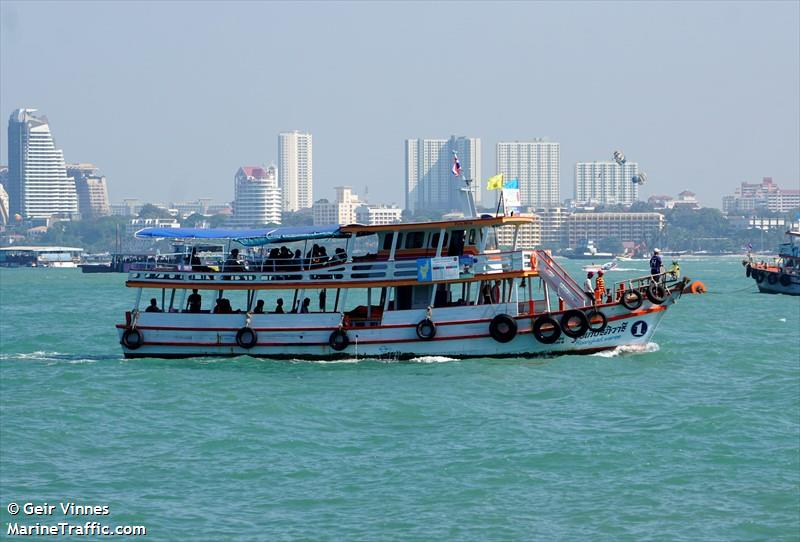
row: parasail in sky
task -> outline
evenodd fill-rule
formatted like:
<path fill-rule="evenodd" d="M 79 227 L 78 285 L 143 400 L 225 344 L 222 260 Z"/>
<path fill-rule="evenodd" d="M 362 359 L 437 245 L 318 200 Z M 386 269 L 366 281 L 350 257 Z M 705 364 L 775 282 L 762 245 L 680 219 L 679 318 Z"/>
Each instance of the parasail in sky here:
<path fill-rule="evenodd" d="M 626 160 L 625 156 L 623 152 L 619 150 L 615 150 L 613 154 L 613 158 L 616 163 L 620 165 L 621 165 L 625 164 Z"/>
<path fill-rule="evenodd" d="M 647 179 L 647 175 L 643 172 L 639 172 L 638 174 L 634 175 L 633 175 L 631 179 L 634 184 L 642 185 L 646 183 Z"/>

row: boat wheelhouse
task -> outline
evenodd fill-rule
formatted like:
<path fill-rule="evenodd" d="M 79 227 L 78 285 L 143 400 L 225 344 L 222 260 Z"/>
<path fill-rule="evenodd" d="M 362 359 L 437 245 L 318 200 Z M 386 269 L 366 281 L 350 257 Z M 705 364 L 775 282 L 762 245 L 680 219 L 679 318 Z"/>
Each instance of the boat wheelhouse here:
<path fill-rule="evenodd" d="M 609 291 L 592 300 L 545 250 L 519 250 L 516 245 L 519 229 L 533 218 L 519 216 L 487 216 L 462 220 L 370 226 L 288 227 L 258 230 L 146 229 L 137 232 L 137 237 L 179 239 L 187 244 L 182 252 L 160 256 L 153 261 L 134 265 L 125 284 L 136 291 L 135 302 L 117 327 L 125 357 L 255 356 L 298 359 L 372 357 L 401 359 L 433 355 L 460 357 L 510 357 L 589 352 L 648 342 L 665 312 L 686 291 L 696 291 L 685 278 L 665 275 L 628 280 L 613 284 Z M 512 228 L 512 246 L 506 251 L 497 245 L 497 228 Z M 208 250 L 211 240 L 223 241 L 226 250 Z"/>

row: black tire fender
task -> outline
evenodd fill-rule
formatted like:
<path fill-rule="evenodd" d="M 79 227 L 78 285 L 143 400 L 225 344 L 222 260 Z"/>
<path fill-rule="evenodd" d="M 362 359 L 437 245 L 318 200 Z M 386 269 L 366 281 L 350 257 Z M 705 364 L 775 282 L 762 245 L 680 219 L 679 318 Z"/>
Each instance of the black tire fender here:
<path fill-rule="evenodd" d="M 764 271 L 758 270 L 757 270 L 753 272 L 753 276 L 754 276 L 757 283 L 763 283 L 764 279 L 765 279 L 765 275 Z"/>
<path fill-rule="evenodd" d="M 666 288 L 662 284 L 652 283 L 647 287 L 646 291 L 646 295 L 649 301 L 657 305 L 662 304 L 666 300 L 667 294 Z"/>
<path fill-rule="evenodd" d="M 123 333 L 121 340 L 121 344 L 130 350 L 135 350 L 142 346 L 144 342 L 143 337 L 141 331 L 135 328 L 127 328 Z"/>
<path fill-rule="evenodd" d="M 589 331 L 596 333 L 600 333 L 604 331 L 608 324 L 608 319 L 606 315 L 602 312 L 598 310 L 590 310 L 586 315 L 588 323 L 588 327 Z M 596 323 L 599 319 L 599 325 Z"/>
<path fill-rule="evenodd" d="M 620 298 L 620 303 L 627 309 L 632 311 L 636 310 L 642 306 L 643 302 L 643 298 L 642 294 L 637 290 L 631 289 L 624 291 Z"/>
<path fill-rule="evenodd" d="M 589 328 L 589 323 L 586 314 L 580 310 L 572 309 L 574 310 L 568 310 L 560 317 L 560 326 L 563 333 L 568 337 L 576 339 L 586 334 Z M 573 326 L 577 323 L 577 327 Z"/>
<path fill-rule="evenodd" d="M 337 351 L 341 351 L 348 347 L 350 343 L 349 337 L 346 332 L 342 329 L 335 329 L 329 337 L 329 345 L 333 350 Z"/>
<path fill-rule="evenodd" d="M 237 331 L 236 336 L 236 342 L 238 346 L 245 349 L 249 349 L 253 347 L 257 344 L 257 334 L 255 330 L 249 327 L 242 327 Z"/>
<path fill-rule="evenodd" d="M 746 267 L 746 277 L 751 277 L 752 269 L 750 265 L 748 264 Z"/>
<path fill-rule="evenodd" d="M 506 343 L 511 341 L 517 335 L 518 328 L 516 321 L 510 316 L 506 314 L 497 314 L 492 320 L 489 326 L 489 332 L 493 339 L 501 343 Z"/>
<path fill-rule="evenodd" d="M 791 277 L 787 274 L 781 274 L 779 280 L 779 281 L 782 286 L 786 287 L 790 286 L 791 282 Z"/>
<path fill-rule="evenodd" d="M 776 284 L 778 281 L 778 275 L 775 273 L 771 272 L 767 274 L 767 282 L 772 285 Z"/>
<path fill-rule="evenodd" d="M 416 333 L 419 338 L 423 340 L 430 340 L 434 338 L 436 334 L 436 327 L 433 321 L 429 318 L 425 318 L 418 323 L 416 327 Z"/>
<path fill-rule="evenodd" d="M 540 316 L 534 323 L 532 329 L 532 333 L 537 340 L 538 341 L 544 344 L 551 344 L 557 341 L 561 334 L 561 329 L 558 323 L 551 316 Z M 544 326 L 548 326 L 554 331 L 549 335 L 544 334 L 542 329 Z"/>

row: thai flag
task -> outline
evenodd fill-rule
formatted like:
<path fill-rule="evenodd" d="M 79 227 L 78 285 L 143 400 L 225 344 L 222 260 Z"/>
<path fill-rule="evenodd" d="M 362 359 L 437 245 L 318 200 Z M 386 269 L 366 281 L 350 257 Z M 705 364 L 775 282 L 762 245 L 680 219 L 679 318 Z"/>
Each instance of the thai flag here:
<path fill-rule="evenodd" d="M 454 176 L 460 176 L 461 174 L 461 165 L 459 160 L 457 156 L 454 155 L 454 162 L 452 168 L 452 172 Z"/>

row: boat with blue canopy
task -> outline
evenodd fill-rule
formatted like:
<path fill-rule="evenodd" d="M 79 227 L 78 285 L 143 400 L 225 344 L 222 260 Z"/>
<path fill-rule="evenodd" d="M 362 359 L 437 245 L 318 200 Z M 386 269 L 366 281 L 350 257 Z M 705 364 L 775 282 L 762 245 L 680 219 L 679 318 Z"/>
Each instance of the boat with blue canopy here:
<path fill-rule="evenodd" d="M 131 266 L 126 283 L 137 295 L 117 328 L 124 355 L 129 358 L 251 355 L 270 358 L 321 359 L 362 357 L 402 359 L 430 355 L 461 357 L 512 357 L 594 352 L 649 341 L 667 308 L 693 287 L 686 278 L 649 275 L 616 283 L 598 297 L 589 296 L 545 250 L 523 250 L 516 246 L 520 228 L 531 224 L 532 217 L 487 215 L 456 220 L 369 226 L 360 224 L 249 229 L 144 228 L 135 234 L 138 239 L 169 239 L 180 249 Z M 498 245 L 499 228 L 511 230 L 511 246 Z"/>

